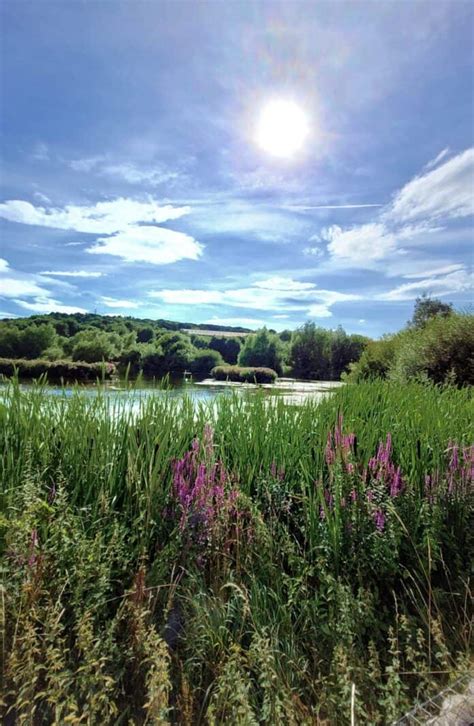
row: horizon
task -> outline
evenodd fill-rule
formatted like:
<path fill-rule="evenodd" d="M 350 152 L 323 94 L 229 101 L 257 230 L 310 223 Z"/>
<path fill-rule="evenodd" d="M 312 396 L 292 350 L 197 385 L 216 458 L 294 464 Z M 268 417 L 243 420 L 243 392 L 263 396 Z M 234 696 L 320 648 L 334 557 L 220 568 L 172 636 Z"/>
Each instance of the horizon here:
<path fill-rule="evenodd" d="M 410 318 L 416 298 L 426 292 L 463 310 L 472 303 L 472 257 L 474 197 L 473 25 L 474 7 L 470 2 L 255 3 L 143 2 L 7 2 L 2 3 L 2 169 L 0 211 L 0 319 L 54 312 L 79 312 L 248 328 L 294 329 L 307 322 L 375 338 L 401 329 Z"/>

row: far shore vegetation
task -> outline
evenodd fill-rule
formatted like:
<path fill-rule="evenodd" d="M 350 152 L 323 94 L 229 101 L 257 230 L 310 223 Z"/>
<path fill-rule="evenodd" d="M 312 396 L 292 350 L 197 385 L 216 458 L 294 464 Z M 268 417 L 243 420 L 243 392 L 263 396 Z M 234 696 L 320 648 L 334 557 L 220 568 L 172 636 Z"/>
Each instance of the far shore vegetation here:
<path fill-rule="evenodd" d="M 357 381 L 378 377 L 401 381 L 430 379 L 438 383 L 450 381 L 458 385 L 474 382 L 474 367 L 469 355 L 474 343 L 473 315 L 455 311 L 450 304 L 424 296 L 416 301 L 412 319 L 400 333 L 375 340 L 356 334 L 348 334 L 341 328 L 329 330 L 309 322 L 294 331 L 286 330 L 280 333 L 264 328 L 255 332 L 243 328 L 201 327 L 161 320 L 156 321 L 88 314 L 65 315 L 56 313 L 0 321 L 0 374 L 11 376 L 15 370 L 22 378 L 35 378 L 45 374 L 48 379 L 83 382 L 120 375 L 134 378 L 140 374 L 146 378 L 181 377 L 186 372 L 196 379 L 203 379 L 216 371 L 219 379 L 224 380 L 224 370 L 228 372 L 229 380 L 257 380 L 251 369 L 264 368 L 274 372 L 261 383 L 277 377 L 289 376 L 304 380 Z M 248 371 L 238 375 L 236 366 Z"/>

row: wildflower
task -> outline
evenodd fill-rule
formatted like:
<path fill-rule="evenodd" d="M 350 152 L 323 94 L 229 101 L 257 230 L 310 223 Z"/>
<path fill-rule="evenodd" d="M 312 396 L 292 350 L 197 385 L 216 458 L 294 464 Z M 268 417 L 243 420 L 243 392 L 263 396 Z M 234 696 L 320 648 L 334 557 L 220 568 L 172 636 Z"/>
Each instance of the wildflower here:
<path fill-rule="evenodd" d="M 375 525 L 378 531 L 381 532 L 384 530 L 385 524 L 385 516 L 383 512 L 379 507 L 375 511 L 373 516 L 374 518 Z"/>

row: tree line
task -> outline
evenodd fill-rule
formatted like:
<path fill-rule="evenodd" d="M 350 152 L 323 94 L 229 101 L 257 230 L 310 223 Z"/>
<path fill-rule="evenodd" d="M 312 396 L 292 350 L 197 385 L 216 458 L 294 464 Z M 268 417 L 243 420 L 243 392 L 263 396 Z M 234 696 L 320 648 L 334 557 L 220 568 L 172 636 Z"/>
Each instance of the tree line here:
<path fill-rule="evenodd" d="M 370 340 L 360 335 L 348 335 L 342 328 L 327 330 L 308 322 L 296 331 L 286 330 L 279 334 L 266 328 L 240 336 L 226 337 L 224 331 L 216 331 L 215 335 L 202 335 L 198 328 L 187 332 L 160 327 L 163 321 L 141 321 L 137 319 L 92 315 L 75 315 L 51 314 L 0 322 L 0 357 L 8 359 L 43 359 L 47 361 L 66 361 L 92 363 L 104 361 L 114 363 L 122 373 L 127 369 L 132 376 L 141 372 L 148 377 L 158 377 L 168 374 L 181 375 L 186 369 L 198 377 L 207 376 L 216 366 L 233 365 L 273 369 L 279 376 L 288 375 L 308 379 L 338 380 L 351 363 L 357 361 Z"/>

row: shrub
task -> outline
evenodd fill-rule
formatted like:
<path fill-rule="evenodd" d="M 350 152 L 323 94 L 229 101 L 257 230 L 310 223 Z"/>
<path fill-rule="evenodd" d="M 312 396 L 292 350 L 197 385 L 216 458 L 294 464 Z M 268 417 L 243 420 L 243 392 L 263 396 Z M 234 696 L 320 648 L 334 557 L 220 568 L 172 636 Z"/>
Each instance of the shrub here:
<path fill-rule="evenodd" d="M 403 334 L 395 336 L 387 337 L 377 341 L 370 341 L 368 345 L 357 362 L 350 365 L 350 372 L 348 376 L 348 381 L 357 382 L 379 378 L 387 378 L 394 361 L 399 342 Z"/>
<path fill-rule="evenodd" d="M 229 366 L 218 366 L 212 369 L 211 374 L 216 380 L 240 382 L 261 383 L 273 383 L 277 378 L 277 373 L 272 369 L 264 367 L 251 367 Z"/>
<path fill-rule="evenodd" d="M 52 362 L 40 359 L 33 360 L 0 358 L 0 375 L 11 377 L 16 374 L 23 379 L 36 379 L 46 375 L 49 381 L 86 382 L 93 382 L 103 378 L 110 379 L 116 371 L 115 366 L 110 363 L 92 363 L 61 361 L 62 360 Z"/>
<path fill-rule="evenodd" d="M 190 369 L 193 374 L 197 376 L 206 376 L 210 374 L 211 370 L 224 364 L 224 361 L 220 353 L 215 350 L 209 349 L 202 349 L 197 351 L 190 363 Z"/>
<path fill-rule="evenodd" d="M 390 373 L 390 377 L 403 382 L 419 378 L 428 378 L 437 383 L 451 382 L 457 385 L 474 384 L 474 315 L 452 313 L 448 315 L 438 315 L 425 323 L 423 329 L 408 333 L 401 337 Z"/>

